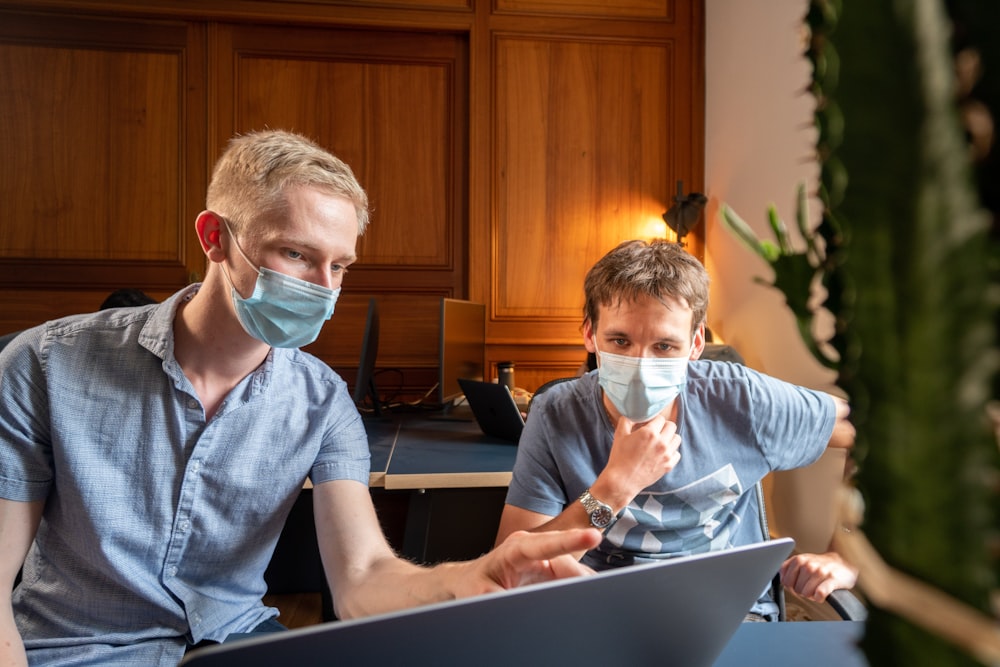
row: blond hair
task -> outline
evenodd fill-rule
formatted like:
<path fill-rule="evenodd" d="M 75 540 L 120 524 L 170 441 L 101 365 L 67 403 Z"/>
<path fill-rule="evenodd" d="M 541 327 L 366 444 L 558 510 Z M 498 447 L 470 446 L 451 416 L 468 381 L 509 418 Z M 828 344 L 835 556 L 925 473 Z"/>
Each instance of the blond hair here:
<path fill-rule="evenodd" d="M 286 204 L 285 191 L 293 186 L 309 186 L 350 200 L 355 208 L 360 234 L 364 233 L 369 221 L 368 198 L 348 165 L 304 136 L 283 130 L 266 130 L 235 136 L 215 165 L 206 198 L 207 208 L 225 217 L 237 233 L 246 229 L 262 215 L 281 211 Z"/>

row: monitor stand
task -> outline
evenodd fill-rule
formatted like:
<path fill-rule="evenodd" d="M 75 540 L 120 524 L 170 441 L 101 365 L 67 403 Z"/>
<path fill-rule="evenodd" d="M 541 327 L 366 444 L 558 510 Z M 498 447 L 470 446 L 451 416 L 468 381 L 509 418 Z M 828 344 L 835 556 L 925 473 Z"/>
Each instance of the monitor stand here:
<path fill-rule="evenodd" d="M 357 406 L 364 422 L 368 423 L 383 422 L 393 422 L 394 420 L 392 416 L 386 412 L 385 407 L 380 400 L 378 391 L 373 378 L 369 378 L 369 386 L 366 395 L 371 404 L 371 412 L 363 410 L 360 404 Z"/>

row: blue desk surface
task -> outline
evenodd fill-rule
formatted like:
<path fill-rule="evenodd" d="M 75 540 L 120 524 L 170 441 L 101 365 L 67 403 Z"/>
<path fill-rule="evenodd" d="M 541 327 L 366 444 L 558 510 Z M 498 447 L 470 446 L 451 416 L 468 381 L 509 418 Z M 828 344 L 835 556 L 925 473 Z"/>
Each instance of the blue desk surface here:
<path fill-rule="evenodd" d="M 798 622 L 764 623 L 742 623 L 715 663 L 715 667 L 797 667 L 805 664 L 811 667 L 866 667 L 867 661 L 856 644 L 863 634 L 863 623 L 852 621 L 804 621 Z"/>
<path fill-rule="evenodd" d="M 437 419 L 422 417 L 409 417 L 393 421 L 366 421 L 372 458 L 370 486 L 383 486 L 388 489 L 504 487 L 509 484 L 516 453 L 516 446 L 504 440 L 484 435 L 475 422 Z"/>

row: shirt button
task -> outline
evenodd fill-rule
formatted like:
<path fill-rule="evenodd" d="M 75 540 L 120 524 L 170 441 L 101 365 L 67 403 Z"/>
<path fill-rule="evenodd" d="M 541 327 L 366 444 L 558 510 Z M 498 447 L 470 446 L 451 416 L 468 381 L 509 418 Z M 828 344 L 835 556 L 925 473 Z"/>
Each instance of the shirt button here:
<path fill-rule="evenodd" d="M 176 576 L 178 571 L 176 566 L 171 566 L 168 570 L 168 576 L 172 577 Z"/>
<path fill-rule="evenodd" d="M 188 403 L 188 407 L 191 409 L 195 409 L 199 407 L 198 401 L 194 399 L 189 399 Z"/>
<path fill-rule="evenodd" d="M 182 521 L 179 526 L 180 530 L 183 531 L 187 531 L 190 527 L 190 523 L 187 521 Z"/>

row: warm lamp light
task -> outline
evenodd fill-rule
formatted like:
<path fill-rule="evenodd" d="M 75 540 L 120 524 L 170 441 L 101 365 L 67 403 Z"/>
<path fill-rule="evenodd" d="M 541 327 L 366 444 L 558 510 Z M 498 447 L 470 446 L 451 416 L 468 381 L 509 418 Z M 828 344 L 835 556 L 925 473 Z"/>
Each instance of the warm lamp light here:
<path fill-rule="evenodd" d="M 650 215 L 642 222 L 642 228 L 641 237 L 648 239 L 662 239 L 672 242 L 677 242 L 676 234 L 670 229 L 664 225 L 664 221 L 661 216 Z"/>

